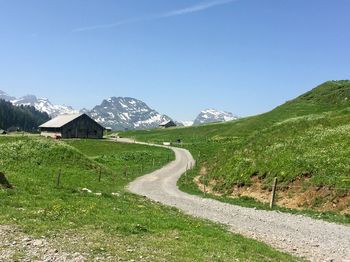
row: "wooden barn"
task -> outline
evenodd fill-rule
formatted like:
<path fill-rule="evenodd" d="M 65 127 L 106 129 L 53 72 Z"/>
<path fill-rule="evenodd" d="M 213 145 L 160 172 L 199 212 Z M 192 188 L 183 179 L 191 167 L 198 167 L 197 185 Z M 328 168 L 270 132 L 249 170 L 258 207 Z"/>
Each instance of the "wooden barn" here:
<path fill-rule="evenodd" d="M 159 125 L 160 128 L 165 128 L 174 127 L 177 125 L 171 120 L 164 122 Z"/>
<path fill-rule="evenodd" d="M 102 139 L 103 137 L 104 127 L 95 121 L 85 114 L 69 114 L 58 116 L 39 126 L 42 136 L 56 138 L 85 138 Z"/>

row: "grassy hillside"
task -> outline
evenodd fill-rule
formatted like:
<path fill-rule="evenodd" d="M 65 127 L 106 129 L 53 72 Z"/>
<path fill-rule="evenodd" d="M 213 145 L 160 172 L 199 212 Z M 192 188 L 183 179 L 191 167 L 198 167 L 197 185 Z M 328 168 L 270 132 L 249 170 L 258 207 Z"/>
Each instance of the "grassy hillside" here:
<path fill-rule="evenodd" d="M 175 209 L 166 207 L 126 192 L 124 188 L 129 181 L 142 174 L 158 168 L 174 158 L 170 150 L 133 144 L 121 144 L 112 142 L 92 140 L 56 141 L 32 137 L 0 137 L 0 167 L 14 187 L 13 189 L 0 189 L 0 225 L 17 225 L 27 233 L 37 236 L 43 236 L 50 241 L 55 241 L 57 249 L 72 253 L 78 252 L 91 262 L 98 258 L 111 261 L 229 261 L 233 259 L 240 261 L 290 261 L 295 260 L 262 244 L 228 232 L 220 226 L 184 215 Z M 61 181 L 59 186 L 56 185 L 57 172 L 61 169 Z M 23 254 L 19 250 L 14 260 L 21 260 Z M 91 193 L 84 192 L 83 188 L 90 189 Z M 102 179 L 99 183 L 99 173 Z M 0 250 L 6 248 L 1 245 Z"/>
<path fill-rule="evenodd" d="M 279 205 L 294 208 L 310 208 L 321 211 L 330 210 L 343 213 L 350 213 L 350 163 L 347 159 L 350 153 L 350 80 L 326 82 L 307 93 L 278 107 L 270 112 L 232 122 L 187 128 L 177 128 L 166 130 L 160 130 L 129 132 L 122 135 L 135 137 L 139 140 L 157 142 L 181 139 L 199 161 L 199 165 L 192 176 L 201 175 L 196 184 L 205 184 L 207 189 L 214 193 L 235 196 L 253 197 L 258 200 L 264 202 L 268 201 L 272 181 L 274 177 L 278 177 L 279 183 Z"/>

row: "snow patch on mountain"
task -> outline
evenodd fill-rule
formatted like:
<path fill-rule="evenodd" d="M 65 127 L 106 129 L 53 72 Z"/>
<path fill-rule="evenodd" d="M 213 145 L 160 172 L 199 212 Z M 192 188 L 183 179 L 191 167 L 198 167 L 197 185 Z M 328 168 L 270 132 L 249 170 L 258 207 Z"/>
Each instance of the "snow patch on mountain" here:
<path fill-rule="evenodd" d="M 5 92 L 0 90 L 0 99 L 2 99 L 8 101 L 15 99 L 16 99 L 16 98 L 9 95 Z"/>
<path fill-rule="evenodd" d="M 193 125 L 194 121 L 177 121 L 180 123 L 184 126 L 186 127 L 191 126 Z"/>
<path fill-rule="evenodd" d="M 198 125 L 207 123 L 218 122 L 223 122 L 230 121 L 238 119 L 238 117 L 233 114 L 229 112 L 216 110 L 217 109 L 207 109 L 200 112 L 200 113 L 194 121 L 193 125 Z"/>

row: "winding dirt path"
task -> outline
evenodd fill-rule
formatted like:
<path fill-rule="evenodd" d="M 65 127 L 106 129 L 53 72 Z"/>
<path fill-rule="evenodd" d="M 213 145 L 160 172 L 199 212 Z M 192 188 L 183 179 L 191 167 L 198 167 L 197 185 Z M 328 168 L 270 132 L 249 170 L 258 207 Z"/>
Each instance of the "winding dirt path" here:
<path fill-rule="evenodd" d="M 166 205 L 175 207 L 191 215 L 227 225 L 230 231 L 252 238 L 262 241 L 278 249 L 296 256 L 303 257 L 311 261 L 350 261 L 350 227 L 314 219 L 299 215 L 295 215 L 273 211 L 256 210 L 252 208 L 247 208 L 233 205 L 221 202 L 211 199 L 204 199 L 198 196 L 190 195 L 179 190 L 177 186 L 177 182 L 180 177 L 185 171 L 187 166 L 194 164 L 194 160 L 188 150 L 177 148 L 170 148 L 176 153 L 176 159 L 164 167 L 154 172 L 138 178 L 129 184 L 128 190 L 134 193 L 162 203 Z M 131 142 L 125 139 L 120 142 Z"/>

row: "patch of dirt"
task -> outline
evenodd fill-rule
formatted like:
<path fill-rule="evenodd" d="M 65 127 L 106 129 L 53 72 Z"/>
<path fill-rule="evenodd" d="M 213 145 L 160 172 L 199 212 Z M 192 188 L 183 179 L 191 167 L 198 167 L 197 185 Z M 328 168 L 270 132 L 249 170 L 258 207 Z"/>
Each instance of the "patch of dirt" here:
<path fill-rule="evenodd" d="M 309 187 L 306 185 L 310 177 L 306 175 L 295 180 L 287 186 L 282 188 L 277 186 L 276 197 L 276 204 L 279 206 L 300 210 L 308 208 L 321 212 L 330 211 L 338 212 L 342 214 L 350 214 L 350 190 L 340 195 L 335 192 L 335 191 L 328 187 Z M 271 190 L 265 189 L 263 182 L 258 176 L 253 176 L 251 179 L 251 186 L 234 186 L 231 195 L 233 197 L 251 197 L 262 203 L 269 203 L 271 196 Z M 216 181 L 210 181 L 209 185 L 206 186 L 201 182 L 203 175 L 207 175 L 206 167 L 202 167 L 199 175 L 194 180 L 199 189 L 203 192 L 209 193 L 218 196 L 223 195 L 213 190 Z"/>
<path fill-rule="evenodd" d="M 55 233 L 53 232 L 47 234 L 47 236 L 34 237 L 25 233 L 18 227 L 14 225 L 0 225 L 0 262 L 13 262 L 17 261 L 34 262 L 61 262 L 104 261 L 110 262 L 115 261 L 155 261 L 160 251 L 152 246 L 145 245 L 146 239 L 137 234 L 126 238 L 125 236 L 117 234 L 112 235 L 99 229 L 87 227 L 79 228 L 79 230 L 68 230 Z M 174 239 L 179 238 L 179 233 L 174 231 Z"/>
<path fill-rule="evenodd" d="M 52 243 L 43 237 L 39 238 L 35 238 L 31 236 L 25 234 L 16 227 L 14 226 L 0 225 L 0 262 L 17 261 L 66 261 L 75 262 L 86 261 L 85 255 L 77 252 L 73 253 L 66 252 L 62 250 L 62 248 Z"/>
<path fill-rule="evenodd" d="M 209 183 L 209 186 L 208 186 L 200 181 L 203 179 L 206 179 L 208 174 L 207 169 L 205 166 L 202 166 L 200 170 L 200 171 L 199 175 L 194 178 L 194 181 L 195 183 L 202 192 L 210 194 L 217 196 L 221 196 L 222 194 L 219 193 L 214 191 L 213 189 L 215 186 L 215 181 L 211 180 Z"/>

